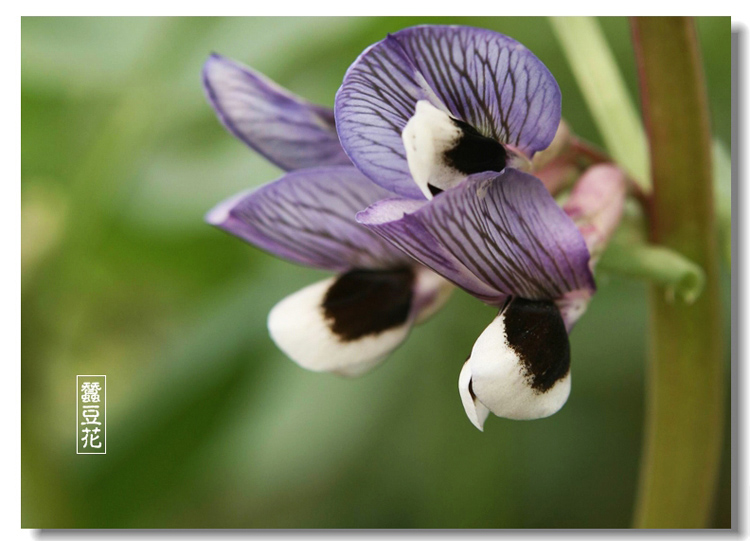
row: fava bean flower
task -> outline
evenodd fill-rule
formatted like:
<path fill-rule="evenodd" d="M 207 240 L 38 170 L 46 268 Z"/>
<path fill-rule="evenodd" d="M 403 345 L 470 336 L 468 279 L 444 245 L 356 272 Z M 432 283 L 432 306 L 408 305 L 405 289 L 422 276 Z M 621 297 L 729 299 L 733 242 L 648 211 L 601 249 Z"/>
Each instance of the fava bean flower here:
<path fill-rule="evenodd" d="M 357 220 L 402 250 L 479 299 L 500 309 L 497 317 L 478 338 L 459 378 L 459 391 L 469 419 L 481 429 L 489 412 L 513 419 L 543 418 L 558 411 L 568 398 L 571 386 L 569 332 L 595 290 L 587 242 L 570 216 L 560 208 L 539 179 L 516 168 L 527 168 L 534 153 L 549 146 L 560 124 L 560 91 L 551 73 L 529 50 L 510 38 L 490 31 L 463 27 L 423 26 L 399 31 L 367 49 L 348 70 L 335 102 L 336 125 L 345 151 L 359 169 L 380 186 L 403 196 L 380 201 L 357 215 Z"/>
<path fill-rule="evenodd" d="M 561 95 L 556 81 L 539 59 L 513 39 L 487 30 L 449 26 L 421 26 L 398 31 L 365 50 L 348 70 L 336 96 L 334 112 L 307 103 L 246 68 L 214 55 L 203 70 L 206 91 L 222 122 L 232 133 L 290 173 L 274 183 L 222 203 L 208 215 L 208 221 L 272 253 L 299 263 L 337 271 L 338 277 L 315 284 L 281 301 L 269 314 L 269 331 L 280 348 L 304 367 L 353 375 L 363 372 L 383 358 L 405 338 L 410 327 L 440 308 L 447 295 L 449 281 L 499 310 L 497 316 L 478 338 L 459 375 L 459 393 L 468 417 L 480 430 L 490 412 L 513 419 L 534 419 L 552 415 L 565 404 L 571 388 L 569 333 L 594 294 L 593 263 L 621 218 L 626 179 L 619 169 L 607 165 L 594 167 L 583 175 L 561 209 L 540 180 L 531 174 L 534 155 L 550 146 L 560 126 Z"/>
<path fill-rule="evenodd" d="M 336 123 L 342 145 L 354 164 L 377 184 L 402 196 L 413 198 L 430 198 L 434 193 L 455 186 L 470 174 L 491 171 L 501 172 L 507 165 L 526 167 L 531 156 L 551 144 L 560 123 L 561 95 L 555 79 L 539 59 L 517 41 L 492 31 L 465 27 L 427 25 L 400 30 L 366 49 L 348 70 L 336 98 L 335 109 Z"/>
<path fill-rule="evenodd" d="M 263 76 L 233 61 L 214 55 L 205 64 L 203 75 L 205 91 L 220 120 L 234 135 L 289 173 L 274 182 L 231 198 L 207 213 L 206 221 L 266 251 L 296 263 L 333 271 L 338 275 L 309 286 L 279 302 L 269 314 L 268 325 L 273 340 L 290 358 L 307 369 L 352 376 L 362 373 L 381 361 L 406 338 L 413 324 L 423 321 L 443 304 L 452 288 L 448 283 L 375 234 L 355 222 L 356 212 L 392 194 L 372 183 L 351 165 L 338 142 L 331 111 L 308 103 L 281 88 Z"/>

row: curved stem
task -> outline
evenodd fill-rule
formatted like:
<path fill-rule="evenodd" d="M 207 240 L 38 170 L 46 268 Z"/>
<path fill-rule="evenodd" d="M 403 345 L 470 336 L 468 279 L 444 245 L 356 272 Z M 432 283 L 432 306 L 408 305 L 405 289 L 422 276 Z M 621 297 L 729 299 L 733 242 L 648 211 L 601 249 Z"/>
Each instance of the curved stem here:
<path fill-rule="evenodd" d="M 718 475 L 723 421 L 724 364 L 718 277 L 718 258 L 713 200 L 710 129 L 706 95 L 694 21 L 689 18 L 633 18 L 632 25 L 640 82 L 642 107 L 650 148 L 653 189 L 650 217 L 651 241 L 670 248 L 698 264 L 705 272 L 706 282 L 703 294 L 691 305 L 667 297 L 664 286 L 652 285 L 650 293 L 651 333 L 647 389 L 645 443 L 634 526 L 645 528 L 704 528 L 709 526 Z"/>

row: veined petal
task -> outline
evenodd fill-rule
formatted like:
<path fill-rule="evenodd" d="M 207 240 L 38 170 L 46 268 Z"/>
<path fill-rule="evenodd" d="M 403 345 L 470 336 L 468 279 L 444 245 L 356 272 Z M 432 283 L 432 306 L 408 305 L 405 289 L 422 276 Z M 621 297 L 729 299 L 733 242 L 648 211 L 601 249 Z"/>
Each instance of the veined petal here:
<path fill-rule="evenodd" d="M 549 145 L 543 150 L 534 155 L 531 165 L 533 172 L 536 173 L 555 160 L 566 153 L 570 147 L 572 138 L 572 133 L 567 123 L 561 119 L 554 136 Z"/>
<path fill-rule="evenodd" d="M 356 269 L 309 286 L 279 302 L 269 314 L 268 325 L 271 336 L 280 349 L 299 365 L 310 370 L 334 372 L 342 375 L 353 376 L 364 373 L 386 358 L 407 336 L 413 324 L 425 318 L 442 306 L 449 292 L 430 270 L 419 267 L 402 267 L 388 270 L 366 270 Z"/>
<path fill-rule="evenodd" d="M 222 123 L 232 134 L 281 168 L 288 171 L 309 167 L 333 165 L 346 165 L 351 163 L 341 147 L 335 128 L 333 113 L 331 109 L 312 104 L 284 89 L 263 75 L 239 63 L 215 54 L 206 61 L 203 70 L 203 81 L 206 94 Z"/>
<path fill-rule="evenodd" d="M 206 215 L 206 221 L 270 253 L 297 263 L 330 270 L 341 271 L 357 268 L 377 269 L 398 266 L 411 261 L 402 252 L 356 222 L 354 217 L 357 212 L 373 202 L 388 196 L 388 192 L 375 185 L 352 166 L 337 166 L 306 169 L 289 173 L 278 180 L 254 190 L 239 194 L 221 203 Z"/>
<path fill-rule="evenodd" d="M 415 112 L 417 101 L 424 100 L 477 130 L 481 135 L 517 148 L 529 156 L 547 147 L 553 138 L 560 120 L 561 97 L 558 85 L 543 63 L 521 44 L 508 37 L 489 30 L 455 26 L 426 26 L 404 29 L 371 46 L 349 68 L 336 98 L 335 109 L 337 127 L 342 144 L 350 158 L 365 174 L 384 187 L 406 197 L 421 198 L 421 193 L 411 179 L 401 132 Z"/>
<path fill-rule="evenodd" d="M 357 215 L 358 221 L 385 238 L 414 258 L 489 304 L 501 305 L 508 295 L 532 299 L 556 299 L 571 291 L 596 289 L 588 264 L 589 256 L 584 240 L 573 222 L 558 206 L 540 181 L 531 175 L 507 168 L 502 174 L 476 174 L 461 185 L 437 196 L 430 203 L 395 199 L 380 201 Z"/>
<path fill-rule="evenodd" d="M 478 338 L 460 377 L 460 386 L 469 388 L 477 401 L 498 416 L 513 419 L 538 419 L 554 414 L 564 405 L 570 392 L 570 349 L 567 332 L 560 313 L 552 301 L 531 301 L 514 297 Z M 469 417 L 476 426 L 476 412 L 461 395 Z"/>
<path fill-rule="evenodd" d="M 394 199 L 381 200 L 355 216 L 357 221 L 384 238 L 410 256 L 473 295 L 490 304 L 500 304 L 505 298 L 496 289 L 478 277 L 454 254 L 443 245 L 419 217 L 424 213 L 430 212 L 428 202 L 408 199 Z"/>

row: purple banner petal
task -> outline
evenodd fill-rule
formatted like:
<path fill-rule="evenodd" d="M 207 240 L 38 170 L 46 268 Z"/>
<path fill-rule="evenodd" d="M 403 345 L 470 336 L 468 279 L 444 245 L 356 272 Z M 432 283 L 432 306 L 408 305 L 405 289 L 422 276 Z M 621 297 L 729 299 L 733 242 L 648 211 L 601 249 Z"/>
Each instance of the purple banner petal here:
<path fill-rule="evenodd" d="M 203 71 L 204 88 L 209 101 L 223 124 L 231 133 L 279 167 L 288 171 L 310 167 L 334 165 L 347 165 L 351 163 L 341 147 L 336 133 L 332 109 L 311 104 L 277 85 L 273 81 L 243 65 L 218 55 L 212 55 L 205 63 Z"/>
<path fill-rule="evenodd" d="M 255 190 L 239 194 L 221 203 L 206 215 L 206 221 L 270 253 L 297 263 L 335 271 L 346 271 L 354 268 L 369 269 L 390 268 L 412 262 L 407 256 L 374 233 L 357 223 L 354 218 L 357 212 L 375 201 L 391 195 L 371 182 L 351 165 L 308 169 L 289 173 L 280 179 Z"/>
<path fill-rule="evenodd" d="M 427 25 L 401 30 L 368 48 L 350 67 L 336 98 L 335 110 L 337 126 L 342 144 L 352 161 L 368 176 L 380 185 L 405 197 L 423 198 L 410 176 L 401 136 L 402 130 L 414 112 L 417 101 L 425 100 L 476 128 L 483 135 L 517 147 L 529 155 L 547 147 L 552 140 L 560 121 L 561 95 L 553 76 L 536 56 L 515 40 L 492 31 L 458 26 L 431 26 Z"/>
<path fill-rule="evenodd" d="M 501 304 L 507 295 L 519 296 L 527 299 L 557 299 L 569 292 L 582 289 L 594 291 L 594 280 L 588 265 L 589 254 L 583 238 L 571 219 L 559 208 L 538 178 L 509 168 L 502 173 L 485 173 L 472 176 L 461 186 L 441 194 L 428 203 L 392 199 L 380 202 L 357 215 L 357 220 L 390 241 L 416 259 L 474 295 L 491 304 Z"/>

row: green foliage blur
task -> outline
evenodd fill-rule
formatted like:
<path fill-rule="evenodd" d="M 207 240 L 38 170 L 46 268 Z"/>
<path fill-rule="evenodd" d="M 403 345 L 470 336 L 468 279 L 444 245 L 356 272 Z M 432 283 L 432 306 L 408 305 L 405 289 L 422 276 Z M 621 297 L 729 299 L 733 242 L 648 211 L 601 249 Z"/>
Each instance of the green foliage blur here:
<path fill-rule="evenodd" d="M 572 335 L 574 385 L 570 399 L 561 412 L 543 421 L 519 422 L 490 417 L 482 434 L 465 417 L 456 387 L 459 371 L 478 335 L 494 316 L 493 310 L 458 290 L 442 312 L 420 327 L 386 363 L 358 380 L 303 371 L 272 344 L 266 329 L 266 314 L 279 299 L 326 275 L 273 258 L 203 223 L 203 214 L 224 197 L 278 178 L 280 171 L 225 132 L 204 99 L 200 78 L 202 63 L 212 51 L 243 61 L 311 101 L 330 106 L 346 68 L 366 46 L 401 28 L 422 23 L 450 23 L 486 27 L 512 36 L 533 50 L 556 76 L 563 93 L 563 115 L 577 134 L 596 143 L 601 141 L 547 20 L 535 18 L 23 18 L 22 25 L 22 526 L 34 528 L 619 528 L 630 526 L 641 450 L 647 325 L 646 284 L 598 274 L 599 292 Z M 730 144 L 730 18 L 699 19 L 715 137 Z M 107 455 L 75 455 L 76 374 L 107 374 Z M 626 19 L 603 19 L 603 26 L 636 102 L 636 77 Z M 730 527 L 729 447 L 726 443 L 714 526 Z M 726 341 L 729 345 L 729 274 L 725 268 Z"/>

